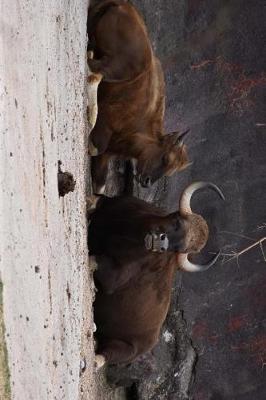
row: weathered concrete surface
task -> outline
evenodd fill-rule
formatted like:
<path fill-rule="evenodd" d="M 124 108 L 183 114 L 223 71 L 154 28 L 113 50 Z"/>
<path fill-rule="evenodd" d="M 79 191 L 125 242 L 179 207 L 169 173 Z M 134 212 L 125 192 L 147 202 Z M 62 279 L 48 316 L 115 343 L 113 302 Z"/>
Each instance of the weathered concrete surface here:
<path fill-rule="evenodd" d="M 0 255 L 3 290 L 4 317 L 11 379 L 12 398 L 20 400 L 67 399 L 94 399 L 95 389 L 93 365 L 92 314 L 91 309 L 93 288 L 87 253 L 85 212 L 86 172 L 87 165 L 86 146 L 86 128 L 85 124 L 86 106 L 84 93 L 86 73 L 86 22 L 88 1 L 80 0 L 44 1 L 2 0 L 0 11 L 1 49 L 0 94 L 1 98 L 0 169 Z M 61 169 L 72 173 L 76 182 L 75 190 L 59 199 L 57 177 L 59 159 L 62 163 Z M 80 361 L 85 355 L 87 367 L 82 383 L 80 377 Z"/>

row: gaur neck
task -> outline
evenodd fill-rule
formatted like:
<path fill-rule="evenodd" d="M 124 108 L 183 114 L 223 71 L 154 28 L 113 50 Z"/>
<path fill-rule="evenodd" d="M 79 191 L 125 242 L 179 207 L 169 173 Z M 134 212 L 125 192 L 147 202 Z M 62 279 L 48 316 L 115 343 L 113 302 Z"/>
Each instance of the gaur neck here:
<path fill-rule="evenodd" d="M 138 160 L 142 159 L 146 160 L 150 158 L 156 154 L 160 153 L 162 149 L 162 144 L 159 137 L 154 135 L 155 136 L 149 136 L 142 133 L 137 133 L 128 138 L 127 142 L 127 146 L 121 146 L 122 150 L 126 149 L 128 153 L 126 157 L 134 158 Z"/>

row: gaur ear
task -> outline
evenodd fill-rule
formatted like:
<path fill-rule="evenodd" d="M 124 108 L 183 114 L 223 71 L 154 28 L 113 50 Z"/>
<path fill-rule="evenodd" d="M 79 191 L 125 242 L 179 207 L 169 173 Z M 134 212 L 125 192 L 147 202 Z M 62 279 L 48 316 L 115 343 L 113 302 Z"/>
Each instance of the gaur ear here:
<path fill-rule="evenodd" d="M 193 161 L 191 162 L 187 161 L 184 163 L 183 164 L 180 168 L 179 171 L 182 171 L 192 165 L 193 165 Z"/>
<path fill-rule="evenodd" d="M 187 130 L 181 133 L 179 132 L 172 132 L 167 135 L 170 136 L 170 140 L 171 140 L 173 144 L 178 144 L 182 145 L 184 140 L 185 136 L 189 133 L 190 129 L 187 129 Z"/>

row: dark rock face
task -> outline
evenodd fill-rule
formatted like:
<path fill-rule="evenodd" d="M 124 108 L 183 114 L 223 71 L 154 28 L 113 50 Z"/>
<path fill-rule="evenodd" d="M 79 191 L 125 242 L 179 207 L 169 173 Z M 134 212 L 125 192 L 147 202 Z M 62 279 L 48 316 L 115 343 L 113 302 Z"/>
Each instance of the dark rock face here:
<path fill-rule="evenodd" d="M 161 341 L 150 356 L 122 369 L 109 368 L 109 381 L 130 385 L 134 383 L 129 392 L 129 398 L 148 400 L 190 399 L 197 400 L 264 400 L 266 396 L 266 296 L 266 240 L 234 259 L 230 257 L 266 236 L 266 124 L 264 91 L 266 82 L 265 65 L 265 16 L 263 12 L 264 2 L 248 0 L 221 1 L 215 0 L 133 0 L 134 4 L 141 10 L 147 23 L 154 47 L 163 64 L 167 87 L 166 129 L 171 130 L 191 128 L 191 133 L 187 141 L 192 165 L 185 171 L 170 178 L 163 178 L 151 191 L 135 188 L 136 194 L 169 210 L 177 209 L 180 191 L 194 180 L 209 180 L 220 186 L 226 197 L 226 202 L 222 203 L 213 193 L 205 192 L 197 194 L 193 200 L 194 210 L 203 214 L 209 223 L 211 235 L 208 245 L 198 259 L 202 260 L 210 257 L 209 253 L 221 248 L 223 255 L 214 268 L 202 274 L 178 274 L 173 292 L 171 309 L 163 330 Z M 110 183 L 109 190 L 113 191 L 114 184 Z M 121 175 L 116 178 L 116 183 L 121 181 Z"/>

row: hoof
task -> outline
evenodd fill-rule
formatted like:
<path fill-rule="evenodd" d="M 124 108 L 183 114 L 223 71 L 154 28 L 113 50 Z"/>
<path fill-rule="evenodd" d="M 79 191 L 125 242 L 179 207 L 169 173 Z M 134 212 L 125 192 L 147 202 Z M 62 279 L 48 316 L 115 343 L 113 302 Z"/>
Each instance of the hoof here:
<path fill-rule="evenodd" d="M 87 116 L 88 128 L 89 134 L 92 131 L 96 123 L 98 112 L 98 108 L 96 103 L 89 106 L 87 108 Z"/>
<path fill-rule="evenodd" d="M 89 130 L 91 131 L 95 125 L 97 119 L 98 113 L 98 104 L 97 100 L 98 86 L 102 79 L 102 75 L 98 74 L 90 73 L 90 75 L 88 75 L 87 82 L 87 105 L 88 103 L 87 112 L 87 118 L 89 126 Z"/>
<path fill-rule="evenodd" d="M 99 197 L 94 195 L 90 196 L 88 196 L 86 201 L 87 203 L 87 211 L 94 210 L 96 208 L 97 204 L 98 200 L 99 202 Z"/>
<path fill-rule="evenodd" d="M 103 367 L 105 365 L 106 361 L 105 357 L 103 355 L 99 354 L 98 353 L 95 357 L 95 363 L 94 363 L 96 371 L 97 371 Z"/>
<path fill-rule="evenodd" d="M 97 187 L 95 188 L 94 193 L 96 196 L 99 195 L 103 195 L 105 192 L 106 185 L 102 185 L 104 186 Z"/>
<path fill-rule="evenodd" d="M 93 272 L 97 271 L 98 267 L 96 260 L 96 257 L 92 255 L 89 255 L 89 265 L 92 272 Z M 94 326 L 96 327 L 95 323 Z"/>
<path fill-rule="evenodd" d="M 92 50 L 88 50 L 90 51 L 87 51 L 87 58 L 89 59 L 93 59 L 94 57 L 94 52 Z"/>
<path fill-rule="evenodd" d="M 88 144 L 88 151 L 90 156 L 97 156 L 99 154 L 98 150 L 94 145 L 90 139 L 89 137 Z"/>
<path fill-rule="evenodd" d="M 103 75 L 99 73 L 90 73 L 87 78 L 87 81 L 88 85 L 93 86 L 97 89 L 99 84 L 103 78 Z"/>

